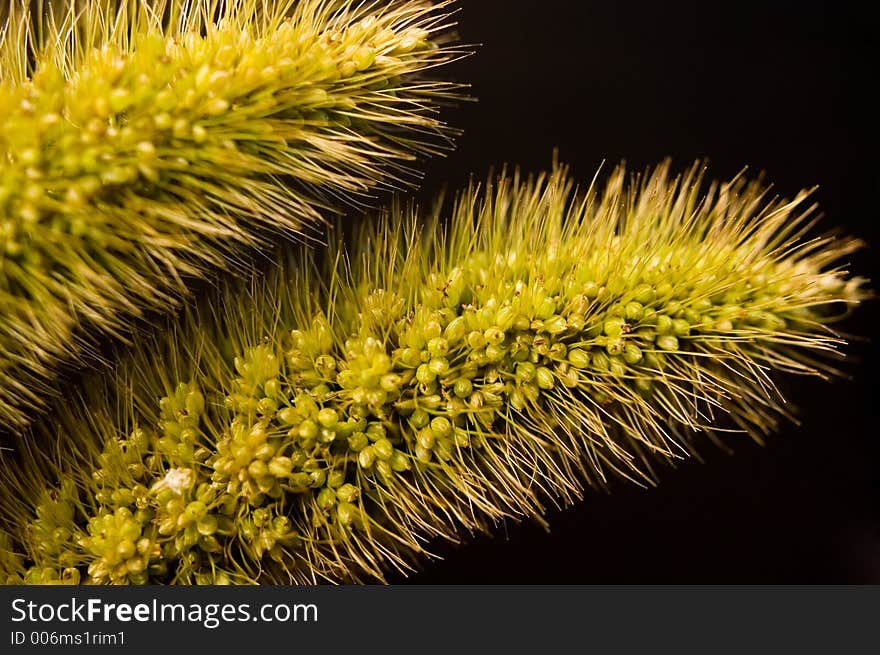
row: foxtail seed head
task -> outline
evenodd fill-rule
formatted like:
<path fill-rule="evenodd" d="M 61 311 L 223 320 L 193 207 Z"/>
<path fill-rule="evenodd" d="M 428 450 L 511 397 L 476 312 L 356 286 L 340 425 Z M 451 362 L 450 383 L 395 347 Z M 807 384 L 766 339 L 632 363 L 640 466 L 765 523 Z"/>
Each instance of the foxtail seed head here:
<path fill-rule="evenodd" d="M 235 265 L 235 249 L 305 232 L 344 202 L 354 202 L 379 184 L 394 185 L 406 178 L 415 155 L 438 153 L 449 147 L 448 131 L 435 115 L 439 103 L 455 95 L 456 85 L 427 79 L 426 72 L 464 54 L 448 44 L 449 1 L 396 0 L 381 3 L 344 0 L 206 0 L 202 2 L 171 0 L 88 2 L 57 2 L 37 20 L 13 5 L 0 36 L 0 300 L 0 427 L 21 427 L 46 404 L 59 364 L 70 361 L 102 335 L 123 336 L 134 318 L 145 311 L 168 311 L 186 291 L 186 281 L 214 268 Z"/>
<path fill-rule="evenodd" d="M 826 326 L 866 297 L 862 279 L 848 277 L 839 261 L 859 244 L 844 238 L 801 239 L 811 213 L 803 193 L 792 201 L 768 199 L 765 188 L 741 179 L 704 188 L 699 167 L 673 179 L 665 166 L 628 183 L 622 168 L 612 175 L 604 192 L 576 193 L 564 169 L 526 181 L 516 174 L 460 194 L 448 222 L 397 207 L 363 229 L 346 258 L 338 241 L 323 265 L 308 251 L 287 252 L 269 274 L 233 283 L 124 357 L 116 378 L 91 383 L 82 401 L 64 405 L 46 432 L 65 447 L 53 455 L 32 454 L 17 471 L 5 466 L 10 498 L 31 497 L 39 479 L 52 490 L 28 504 L 8 502 L 4 508 L 27 563 L 16 574 L 29 583 L 78 576 L 91 583 L 313 582 L 382 579 L 389 570 L 409 570 L 430 541 L 490 529 L 504 518 L 541 517 L 545 505 L 574 503 L 586 486 L 605 486 L 610 477 L 650 480 L 655 462 L 687 457 L 698 437 L 739 431 L 761 439 L 787 412 L 773 382 L 778 373 L 824 375 L 842 340 Z"/>

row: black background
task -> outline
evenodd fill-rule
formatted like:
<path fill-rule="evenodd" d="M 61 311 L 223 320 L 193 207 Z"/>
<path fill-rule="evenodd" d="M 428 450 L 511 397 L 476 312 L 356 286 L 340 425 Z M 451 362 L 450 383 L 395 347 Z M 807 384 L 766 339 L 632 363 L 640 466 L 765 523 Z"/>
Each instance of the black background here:
<path fill-rule="evenodd" d="M 465 42 L 481 44 L 475 55 L 455 66 L 455 79 L 470 83 L 477 101 L 446 113 L 449 122 L 465 131 L 450 157 L 432 162 L 420 196 L 428 199 L 447 182 L 452 190 L 506 162 L 532 172 L 548 168 L 555 146 L 578 178 L 588 182 L 600 163 L 626 159 L 631 168 L 641 170 L 669 156 L 680 169 L 707 157 L 711 177 L 730 178 L 746 165 L 754 175 L 763 170 L 781 196 L 815 185 L 827 228 L 838 226 L 869 241 L 869 250 L 851 258 L 853 272 L 876 279 L 879 174 L 876 162 L 876 108 L 867 93 L 876 82 L 876 40 L 868 16 L 848 3 L 653 2 L 472 0 L 460 3 L 459 32 Z M 799 407 L 800 427 L 788 425 L 762 448 L 744 438 L 731 440 L 732 456 L 706 444 L 703 459 L 661 471 L 660 486 L 646 490 L 616 482 L 609 493 L 590 491 L 580 505 L 550 515 L 551 532 L 530 523 L 500 527 L 495 537 L 480 537 L 460 549 L 438 544 L 436 551 L 445 557 L 407 580 L 424 583 L 880 583 L 880 526 L 874 381 L 878 370 L 877 343 L 853 343 L 847 369 L 853 378 L 828 384 L 815 379 L 795 380 L 786 386 L 787 397 Z M 873 337 L 878 315 L 876 301 L 862 308 L 844 328 L 863 337 Z"/>

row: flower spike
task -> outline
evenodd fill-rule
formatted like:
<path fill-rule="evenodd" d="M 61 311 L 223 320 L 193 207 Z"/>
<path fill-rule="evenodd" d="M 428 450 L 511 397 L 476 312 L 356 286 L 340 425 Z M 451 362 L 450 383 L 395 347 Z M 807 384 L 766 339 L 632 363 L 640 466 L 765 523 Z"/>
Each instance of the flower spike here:
<path fill-rule="evenodd" d="M 0 286 L 0 427 L 21 429 L 56 392 L 57 370 L 108 336 L 125 338 L 136 316 L 174 309 L 192 281 L 215 269 L 236 266 L 242 246 L 268 245 L 282 236 L 300 238 L 341 207 L 359 202 L 375 187 L 395 187 L 409 179 L 416 156 L 441 153 L 450 147 L 449 131 L 437 118 L 438 105 L 457 95 L 457 85 L 432 79 L 433 70 L 465 54 L 450 42 L 450 2 L 319 0 L 172 0 L 77 2 L 51 2 L 37 20 L 13 5 L 0 34 Z"/>
<path fill-rule="evenodd" d="M 564 168 L 526 180 L 516 173 L 461 193 L 448 217 L 396 206 L 361 229 L 347 257 L 340 238 L 324 258 L 304 249 L 285 250 L 270 273 L 230 283 L 152 340 L 138 339 L 112 379 L 94 380 L 79 401 L 65 404 L 45 430 L 51 442 L 68 444 L 51 456 L 36 450 L 4 467 L 8 493 L 5 511 L 22 563 L 10 578 L 29 582 L 152 583 L 252 583 L 384 580 L 389 571 L 409 571 L 427 555 L 431 542 L 491 529 L 504 519 L 541 518 L 548 504 L 564 506 L 617 477 L 643 483 L 655 479 L 655 465 L 689 456 L 703 437 L 718 440 L 742 433 L 761 439 L 788 413 L 774 383 L 780 373 L 826 376 L 844 341 L 828 326 L 868 296 L 862 279 L 849 276 L 840 263 L 860 242 L 831 236 L 806 239 L 812 213 L 806 192 L 789 201 L 770 198 L 765 187 L 741 177 L 724 184 L 704 184 L 700 166 L 674 178 L 665 163 L 649 174 L 629 180 L 621 167 L 603 189 L 578 193 Z"/>

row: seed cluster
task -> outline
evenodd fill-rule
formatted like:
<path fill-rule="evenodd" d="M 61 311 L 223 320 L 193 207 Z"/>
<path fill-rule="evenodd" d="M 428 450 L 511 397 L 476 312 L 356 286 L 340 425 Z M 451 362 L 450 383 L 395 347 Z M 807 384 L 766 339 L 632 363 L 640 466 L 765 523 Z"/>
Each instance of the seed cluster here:
<path fill-rule="evenodd" d="M 424 79 L 423 72 L 457 57 L 455 49 L 442 46 L 444 12 L 413 0 L 396 0 L 382 10 L 360 4 L 307 0 L 292 4 L 289 14 L 252 1 L 222 3 L 222 15 L 210 22 L 194 8 L 182 28 L 162 24 L 159 19 L 127 17 L 125 2 L 118 17 L 83 15 L 54 36 L 63 43 L 82 31 L 115 30 L 98 46 L 73 60 L 47 36 L 35 70 L 27 79 L 0 79 L 0 178 L 0 426 L 22 426 L 45 402 L 57 364 L 75 356 L 83 341 L 122 331 L 144 310 L 167 311 L 187 289 L 182 276 L 200 276 L 230 260 L 235 244 L 255 244 L 275 232 L 293 236 L 324 220 L 327 198 L 352 198 L 389 179 L 401 178 L 414 155 L 442 150 L 445 129 L 433 113 L 438 100 L 453 95 L 453 85 Z M 158 8 L 180 13 L 192 3 L 160 0 Z M 121 19 L 130 21 L 127 30 L 117 27 Z"/>
<path fill-rule="evenodd" d="M 153 425 L 143 413 L 126 439 L 105 441 L 83 501 L 40 503 L 22 542 L 32 566 L 22 576 L 29 582 L 64 579 L 103 582 L 238 582 L 382 579 L 389 569 L 408 567 L 430 538 L 453 538 L 463 530 L 489 529 L 500 518 L 542 514 L 544 501 L 571 502 L 586 484 L 603 484 L 610 473 L 634 479 L 651 475 L 651 461 L 686 456 L 694 434 L 734 425 L 756 436 L 773 427 L 778 412 L 761 366 L 810 374 L 809 353 L 834 348 L 837 340 L 821 328 L 834 305 L 850 306 L 864 297 L 860 282 L 826 266 L 856 244 L 830 240 L 811 250 L 771 239 L 798 219 L 772 203 L 755 213 L 745 212 L 761 190 L 738 186 L 741 206 L 708 197 L 696 217 L 680 198 L 693 195 L 699 179 L 670 180 L 662 166 L 640 188 L 622 190 L 623 171 L 616 173 L 603 200 L 576 200 L 564 171 L 528 182 L 505 178 L 481 200 L 475 189 L 461 195 L 446 234 L 430 224 L 422 237 L 396 213 L 361 235 L 362 267 L 327 275 L 337 286 L 302 297 L 308 258 L 256 281 L 249 294 L 235 287 L 225 293 L 223 320 L 212 327 L 209 313 L 187 319 L 192 330 L 171 347 L 218 344 L 217 351 L 168 378 L 182 380 L 161 402 Z M 115 391 L 128 407 L 145 404 L 159 374 L 147 364 L 154 349 L 144 347 L 129 379 Z M 622 215 L 624 193 L 632 194 L 637 212 Z M 45 551 L 43 535 L 60 530 L 62 538 Z M 95 423 L 106 436 L 122 427 L 110 421 Z"/>

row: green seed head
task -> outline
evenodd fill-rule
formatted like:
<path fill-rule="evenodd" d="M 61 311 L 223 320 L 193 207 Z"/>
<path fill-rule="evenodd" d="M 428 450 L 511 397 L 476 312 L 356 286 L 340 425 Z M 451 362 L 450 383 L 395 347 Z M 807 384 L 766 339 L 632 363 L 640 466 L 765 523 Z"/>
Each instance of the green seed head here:
<path fill-rule="evenodd" d="M 0 553 L 0 571 L 7 580 L 101 583 L 296 582 L 374 580 L 417 559 L 426 540 L 488 530 L 510 513 L 539 517 L 548 500 L 565 504 L 584 486 L 618 473 L 627 479 L 651 479 L 654 459 L 674 462 L 700 433 L 724 434 L 733 428 L 761 436 L 787 411 L 765 388 L 779 370 L 818 374 L 809 359 L 841 345 L 822 326 L 866 297 L 861 280 L 848 278 L 836 261 L 857 245 L 842 238 L 819 240 L 802 249 L 790 241 L 798 202 L 767 201 L 760 188 L 738 180 L 700 198 L 697 172 L 673 180 L 663 165 L 643 182 L 630 184 L 621 169 L 605 191 L 576 197 L 564 169 L 537 178 L 503 177 L 484 196 L 475 188 L 465 191 L 450 210 L 413 222 L 412 211 L 395 207 L 348 240 L 341 234 L 324 256 L 290 245 L 276 265 L 246 281 L 226 281 L 216 294 L 188 307 L 178 322 L 153 338 L 137 336 L 129 352 L 118 354 L 117 374 L 90 378 L 81 395 L 57 407 L 55 419 L 38 425 L 46 444 L 66 439 L 64 446 L 21 453 L 21 463 L 0 465 L 11 492 L 1 497 L 13 555 Z M 353 50 L 347 55 L 355 69 L 370 58 Z M 523 252 L 522 243 L 553 245 Z M 375 49 L 376 62 L 396 49 Z"/>
<path fill-rule="evenodd" d="M 52 11 L 30 11 L 27 3 L 9 3 L 0 36 L 0 231 L 0 427 L 22 428 L 57 394 L 56 370 L 106 338 L 125 335 L 140 314 L 174 310 L 194 279 L 240 262 L 242 248 L 276 242 L 276 236 L 295 236 L 324 223 L 327 198 L 355 203 L 381 182 L 408 180 L 410 163 L 418 155 L 442 152 L 447 147 L 448 129 L 437 119 L 436 106 L 456 96 L 456 85 L 430 79 L 430 72 L 463 54 L 444 33 L 448 3 L 433 6 L 420 0 L 391 0 L 380 7 L 347 0 L 300 0 L 296 2 L 152 0 L 137 2 L 60 0 L 51 2 Z M 278 401 L 270 386 L 265 396 Z"/>

